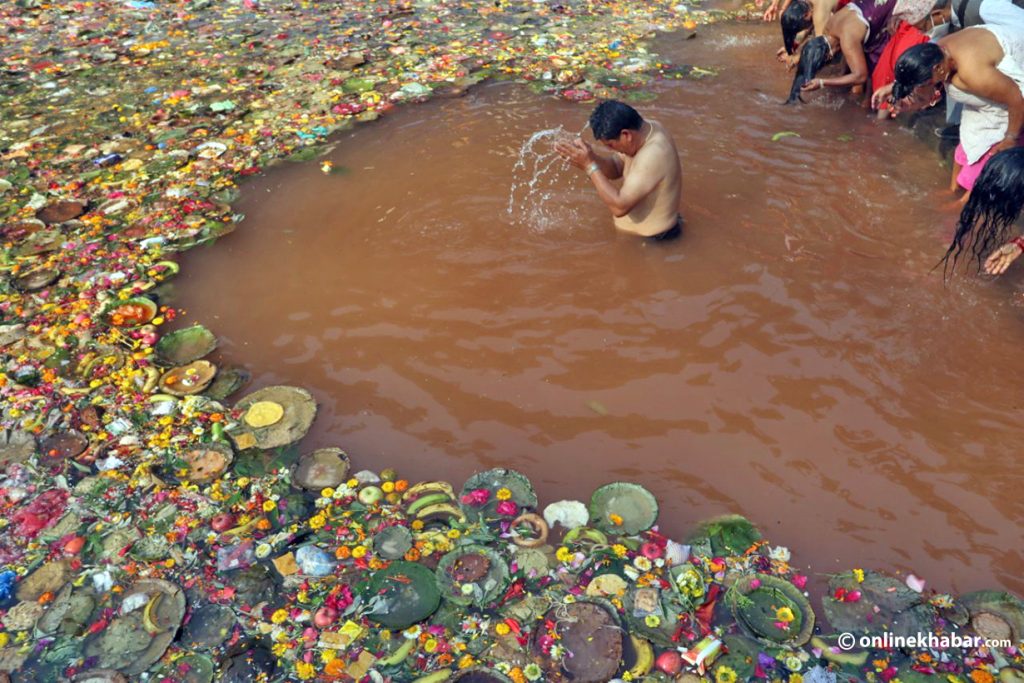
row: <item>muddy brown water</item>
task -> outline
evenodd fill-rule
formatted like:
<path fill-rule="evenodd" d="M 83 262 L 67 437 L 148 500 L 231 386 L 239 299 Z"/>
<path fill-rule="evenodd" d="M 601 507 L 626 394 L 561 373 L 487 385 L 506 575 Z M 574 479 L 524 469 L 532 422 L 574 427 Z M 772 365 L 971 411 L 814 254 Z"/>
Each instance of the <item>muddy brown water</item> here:
<path fill-rule="evenodd" d="M 675 133 L 684 166 L 685 236 L 670 244 L 651 244 L 614 232 L 609 216 L 580 172 L 553 166 L 543 225 L 509 217 L 506 209 L 518 148 L 533 132 L 558 125 L 578 131 L 591 107 L 556 101 L 507 83 L 482 87 L 463 98 L 407 107 L 341 136 L 329 159 L 346 172 L 324 175 L 316 162 L 278 167 L 246 184 L 237 209 L 248 216 L 234 235 L 185 255 L 177 303 L 221 336 L 218 359 L 252 368 L 255 387 L 285 382 L 310 388 L 322 407 L 303 449 L 340 444 L 360 468 L 395 466 L 409 479 L 444 478 L 459 483 L 479 469 L 509 465 L 530 475 L 544 501 L 587 497 L 597 485 L 622 478 L 646 484 L 661 500 L 661 526 L 676 535 L 711 514 L 746 514 L 817 576 L 855 566 L 916 573 L 940 590 L 962 591 L 997 586 L 1024 593 L 1021 529 L 1024 430 L 1018 390 L 1024 383 L 1024 332 L 1017 274 L 995 281 L 962 275 L 946 286 L 931 268 L 941 254 L 957 214 L 943 205 L 947 174 L 932 151 L 896 125 L 879 125 L 839 95 L 816 96 L 805 106 L 781 107 L 790 80 L 769 61 L 778 40 L 775 25 L 703 27 L 693 41 L 671 36 L 658 44 L 675 61 L 720 69 L 717 79 L 659 82 L 656 100 L 639 108 Z M 771 142 L 779 130 L 801 135 Z"/>

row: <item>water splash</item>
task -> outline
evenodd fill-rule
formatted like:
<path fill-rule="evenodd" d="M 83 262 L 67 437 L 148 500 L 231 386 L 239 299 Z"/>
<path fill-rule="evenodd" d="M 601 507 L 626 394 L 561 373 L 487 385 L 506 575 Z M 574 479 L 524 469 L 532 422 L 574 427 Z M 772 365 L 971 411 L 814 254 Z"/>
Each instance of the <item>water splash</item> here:
<path fill-rule="evenodd" d="M 512 170 L 512 179 L 507 210 L 513 224 L 524 225 L 537 232 L 546 232 L 553 229 L 569 229 L 577 223 L 579 218 L 571 203 L 580 197 L 580 189 L 566 164 L 554 149 L 555 142 L 562 138 L 571 139 L 573 134 L 560 126 L 534 132 L 521 146 L 517 160 Z"/>

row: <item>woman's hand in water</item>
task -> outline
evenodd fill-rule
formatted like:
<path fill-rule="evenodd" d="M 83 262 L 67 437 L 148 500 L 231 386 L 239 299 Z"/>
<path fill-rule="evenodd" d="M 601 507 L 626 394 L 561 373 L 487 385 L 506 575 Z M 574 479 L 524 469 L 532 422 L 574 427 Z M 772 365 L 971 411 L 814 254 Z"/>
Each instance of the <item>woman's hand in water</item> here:
<path fill-rule="evenodd" d="M 776 0 L 771 2 L 762 15 L 762 20 L 766 22 L 772 22 L 779 18 L 778 8 L 779 2 Z"/>
<path fill-rule="evenodd" d="M 804 83 L 801 87 L 801 92 L 809 92 L 824 88 L 824 84 L 822 78 L 816 78 Z"/>
<path fill-rule="evenodd" d="M 597 160 L 589 144 L 578 138 L 568 142 L 560 141 L 555 144 L 555 150 L 562 158 L 578 168 L 584 169 L 592 162 Z"/>
<path fill-rule="evenodd" d="M 997 276 L 1005 272 L 1012 263 L 1021 255 L 1022 249 L 1014 241 L 1003 245 L 989 256 L 984 263 L 984 272 L 990 275 Z"/>
<path fill-rule="evenodd" d="M 891 97 L 894 85 L 892 82 L 889 85 L 883 86 L 875 91 L 874 92 L 871 99 L 871 103 L 872 109 L 880 109 L 883 103 L 887 102 Z"/>

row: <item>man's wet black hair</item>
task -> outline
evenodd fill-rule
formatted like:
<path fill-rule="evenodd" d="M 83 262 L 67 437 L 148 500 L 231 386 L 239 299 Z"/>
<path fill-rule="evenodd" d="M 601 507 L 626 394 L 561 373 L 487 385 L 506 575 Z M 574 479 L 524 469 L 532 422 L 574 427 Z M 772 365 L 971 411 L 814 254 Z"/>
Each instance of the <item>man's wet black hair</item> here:
<path fill-rule="evenodd" d="M 935 43 L 929 42 L 910 47 L 900 55 L 895 66 L 895 80 L 892 93 L 894 99 L 899 100 L 909 96 L 915 88 L 931 80 L 934 68 L 943 61 L 943 50 Z"/>
<path fill-rule="evenodd" d="M 809 3 L 802 0 L 793 0 L 782 14 L 780 20 L 784 47 L 787 53 L 792 55 L 796 45 L 796 38 L 799 33 L 813 25 L 813 21 L 809 14 L 811 10 Z"/>
<path fill-rule="evenodd" d="M 790 104 L 797 101 L 803 101 L 800 95 L 802 86 L 811 81 L 822 67 L 829 62 L 832 53 L 830 45 L 825 36 L 818 36 L 806 42 L 802 48 L 799 61 L 789 97 L 784 104 Z"/>
<path fill-rule="evenodd" d="M 1015 147 L 1000 152 L 989 159 L 978 178 L 960 215 L 953 240 L 942 260 L 944 273 L 955 269 L 958 259 L 965 250 L 969 249 L 980 269 L 984 257 L 1012 238 L 1012 226 L 1024 208 L 1024 147 Z"/>
<path fill-rule="evenodd" d="M 632 107 L 622 102 L 614 100 L 607 100 L 600 103 L 593 111 L 589 119 L 589 124 L 596 140 L 616 140 L 625 129 L 638 131 L 643 126 L 644 120 L 640 114 Z"/>

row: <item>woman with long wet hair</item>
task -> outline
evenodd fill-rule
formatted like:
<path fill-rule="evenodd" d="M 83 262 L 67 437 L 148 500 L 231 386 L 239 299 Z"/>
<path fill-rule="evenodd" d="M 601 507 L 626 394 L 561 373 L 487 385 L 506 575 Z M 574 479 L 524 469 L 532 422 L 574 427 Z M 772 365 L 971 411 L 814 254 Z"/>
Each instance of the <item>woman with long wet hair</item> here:
<path fill-rule="evenodd" d="M 1024 147 L 1016 147 L 996 153 L 984 167 L 960 216 L 953 240 L 942 260 L 944 271 L 954 269 L 961 255 L 967 251 L 977 260 L 978 266 L 991 275 L 1001 275 L 1024 251 L 1024 236 L 1011 237 L 1014 222 L 1019 218 L 1024 207 Z"/>
<path fill-rule="evenodd" d="M 805 43 L 795 77 L 787 103 L 796 101 L 802 93 L 828 87 L 853 87 L 854 93 L 859 93 L 868 80 L 891 35 L 891 28 L 894 18 L 914 24 L 926 17 L 935 0 L 854 0 L 830 17 L 821 36 Z M 817 71 L 841 51 L 849 71 L 844 75 L 831 78 L 815 78 Z M 813 51 L 804 60 L 804 53 L 814 45 Z"/>
<path fill-rule="evenodd" d="M 949 98 L 964 105 L 960 129 L 960 142 L 954 156 L 955 163 L 951 189 L 955 191 L 957 184 L 970 192 L 988 159 L 994 154 L 1019 144 L 1024 129 L 1024 32 L 1017 27 L 983 25 L 962 30 L 931 43 L 914 46 L 902 54 L 895 65 L 895 83 L 877 91 L 872 98 L 875 107 L 889 97 L 897 107 L 910 108 L 938 101 L 943 85 Z"/>

